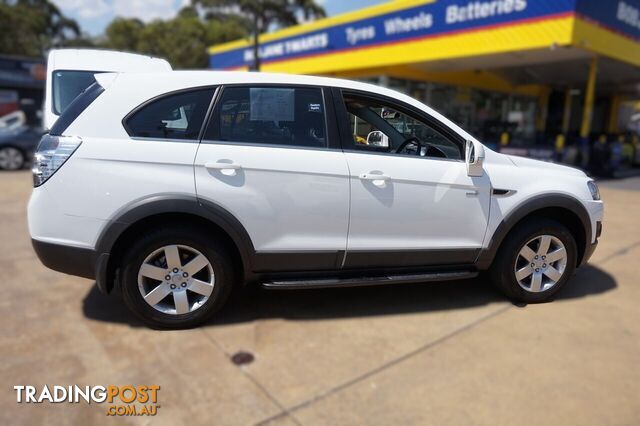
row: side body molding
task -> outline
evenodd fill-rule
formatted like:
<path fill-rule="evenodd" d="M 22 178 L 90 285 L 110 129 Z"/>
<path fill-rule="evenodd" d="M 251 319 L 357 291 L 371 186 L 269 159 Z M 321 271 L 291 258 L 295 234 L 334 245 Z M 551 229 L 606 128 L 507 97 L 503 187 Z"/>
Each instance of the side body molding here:
<path fill-rule="evenodd" d="M 103 231 L 97 241 L 95 250 L 96 280 L 101 291 L 108 291 L 112 276 L 108 278 L 109 270 L 109 257 L 115 244 L 130 226 L 141 220 L 148 219 L 153 216 L 165 214 L 190 214 L 201 218 L 219 227 L 228 235 L 238 248 L 244 268 L 245 273 L 249 273 L 252 269 L 252 263 L 254 251 L 253 245 L 247 232 L 240 222 L 230 213 L 222 207 L 212 202 L 181 194 L 161 194 L 138 200 L 120 209 L 113 217 Z"/>
<path fill-rule="evenodd" d="M 586 209 L 581 202 L 570 196 L 562 194 L 544 194 L 526 200 L 522 203 L 514 208 L 501 222 L 494 233 L 487 247 L 481 251 L 476 261 L 476 267 L 480 270 L 488 269 L 493 261 L 502 242 L 512 228 L 528 215 L 536 211 L 548 208 L 561 208 L 569 211 L 579 218 L 584 230 L 584 246 L 578 248 L 580 253 L 584 254 L 585 250 L 591 243 L 592 237 L 592 233 L 590 217 Z M 580 245 L 579 240 L 576 244 Z"/>

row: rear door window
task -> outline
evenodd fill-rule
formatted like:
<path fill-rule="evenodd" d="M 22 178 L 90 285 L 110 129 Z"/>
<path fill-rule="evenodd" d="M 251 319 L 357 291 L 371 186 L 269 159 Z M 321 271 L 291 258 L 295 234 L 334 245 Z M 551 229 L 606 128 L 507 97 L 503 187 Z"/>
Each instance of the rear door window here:
<path fill-rule="evenodd" d="M 316 148 L 327 148 L 327 135 L 325 117 L 325 108 L 322 89 L 314 87 L 259 86 L 253 87 L 248 86 L 236 87 L 225 87 L 214 111 L 210 125 L 205 134 L 205 139 L 212 141 L 232 142 L 267 145 L 292 146 Z"/>
<path fill-rule="evenodd" d="M 131 113 L 124 120 L 125 128 L 130 136 L 147 138 L 164 139 L 197 140 L 215 89 L 211 88 L 203 88 L 170 94 L 151 101 Z"/>

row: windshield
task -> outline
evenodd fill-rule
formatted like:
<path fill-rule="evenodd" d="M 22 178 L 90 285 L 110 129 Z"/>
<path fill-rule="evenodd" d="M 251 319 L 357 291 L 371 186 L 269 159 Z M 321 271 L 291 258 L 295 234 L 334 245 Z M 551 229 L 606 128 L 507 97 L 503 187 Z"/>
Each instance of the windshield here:
<path fill-rule="evenodd" d="M 56 71 L 53 73 L 52 86 L 52 92 L 53 100 L 52 105 L 53 111 L 56 115 L 60 115 L 79 94 L 88 87 L 95 82 L 94 76 L 99 71 Z"/>

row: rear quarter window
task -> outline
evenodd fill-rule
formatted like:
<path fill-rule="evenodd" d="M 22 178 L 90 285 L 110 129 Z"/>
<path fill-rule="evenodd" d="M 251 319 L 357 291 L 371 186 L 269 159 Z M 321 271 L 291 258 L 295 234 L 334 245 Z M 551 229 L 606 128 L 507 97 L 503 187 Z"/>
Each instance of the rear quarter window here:
<path fill-rule="evenodd" d="M 202 88 L 163 95 L 147 102 L 130 113 L 123 121 L 124 126 L 128 134 L 133 137 L 161 139 L 197 140 L 199 135 L 215 89 L 211 88 Z"/>

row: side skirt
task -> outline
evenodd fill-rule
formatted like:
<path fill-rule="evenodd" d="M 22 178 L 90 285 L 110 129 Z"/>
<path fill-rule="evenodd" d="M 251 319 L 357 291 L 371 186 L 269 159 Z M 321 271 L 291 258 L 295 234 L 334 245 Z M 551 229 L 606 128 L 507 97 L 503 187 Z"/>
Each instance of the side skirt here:
<path fill-rule="evenodd" d="M 423 273 L 405 274 L 393 275 L 389 274 L 373 276 L 369 276 L 342 278 L 336 278 L 320 279 L 316 278 L 304 279 L 294 279 L 272 280 L 264 282 L 260 285 L 264 288 L 277 290 L 282 289 L 298 289 L 321 288 L 344 287 L 353 287 L 392 284 L 407 283 L 414 283 L 468 279 L 476 277 L 479 272 L 468 270 L 470 271 L 443 271 Z"/>

